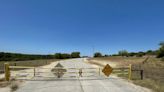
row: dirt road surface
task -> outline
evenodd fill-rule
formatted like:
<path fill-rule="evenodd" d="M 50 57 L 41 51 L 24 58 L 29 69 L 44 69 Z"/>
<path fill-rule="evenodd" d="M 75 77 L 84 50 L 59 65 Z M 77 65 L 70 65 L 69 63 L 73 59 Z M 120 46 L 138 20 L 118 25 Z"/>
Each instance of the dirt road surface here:
<path fill-rule="evenodd" d="M 37 80 L 33 80 L 25 82 L 16 92 L 151 92 L 150 90 L 139 86 L 137 86 L 128 81 L 117 77 L 113 75 L 112 74 L 109 78 L 102 76 L 104 75 L 100 76 L 96 75 L 96 73 L 93 73 L 94 75 L 91 74 L 90 77 L 76 77 L 65 78 L 57 79 L 56 77 L 49 79 L 51 80 L 44 79 L 44 77 L 38 77 L 34 78 Z M 60 61 L 60 62 L 64 67 L 65 68 L 93 68 L 93 65 L 83 62 L 86 60 L 84 59 L 72 59 L 68 60 Z M 46 66 L 47 68 L 51 68 L 55 66 L 56 62 Z M 77 76 L 78 74 L 77 75 L 75 74 L 69 75 L 71 74 L 68 74 L 64 76 Z M 73 70 L 66 70 L 69 71 L 75 71 Z M 82 71 L 85 72 L 85 70 Z M 89 74 L 88 75 L 86 74 L 88 76 Z"/>

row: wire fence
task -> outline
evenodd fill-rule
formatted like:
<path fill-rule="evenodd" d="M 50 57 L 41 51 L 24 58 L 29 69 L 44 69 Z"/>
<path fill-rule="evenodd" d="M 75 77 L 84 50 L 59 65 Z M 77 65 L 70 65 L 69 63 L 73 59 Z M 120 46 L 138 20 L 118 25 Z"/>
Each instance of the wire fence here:
<path fill-rule="evenodd" d="M 132 77 L 133 79 L 137 79 L 141 78 L 141 74 L 143 78 L 147 78 L 159 81 L 163 81 L 164 83 L 164 67 L 162 68 L 163 67 L 158 67 L 153 64 L 139 64 L 137 65 L 133 65 L 132 68 L 133 73 L 132 71 Z M 141 73 L 142 70 L 142 75 Z"/>

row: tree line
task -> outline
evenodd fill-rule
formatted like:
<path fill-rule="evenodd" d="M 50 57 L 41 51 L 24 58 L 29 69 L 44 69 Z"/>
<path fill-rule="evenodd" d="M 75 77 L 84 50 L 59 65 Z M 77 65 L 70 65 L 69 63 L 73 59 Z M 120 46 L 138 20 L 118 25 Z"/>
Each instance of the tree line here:
<path fill-rule="evenodd" d="M 65 53 L 56 53 L 52 55 L 41 55 L 27 54 L 14 53 L 10 53 L 0 52 L 0 61 L 21 61 L 30 60 L 45 59 L 61 59 L 76 58 L 80 58 L 80 52 L 72 52 L 71 54 Z"/>
<path fill-rule="evenodd" d="M 102 53 L 100 52 L 96 52 L 94 55 L 94 57 L 103 57 L 116 56 L 130 57 L 141 57 L 147 55 L 156 55 L 157 53 L 157 51 L 155 51 L 149 50 L 145 52 L 142 51 L 138 52 L 129 52 L 126 50 L 122 50 L 120 51 L 116 54 L 108 55 L 102 55 Z"/>
<path fill-rule="evenodd" d="M 157 57 L 158 58 L 164 58 L 164 42 L 162 42 L 158 45 L 160 45 L 160 48 L 157 50 L 150 50 L 143 52 L 144 51 L 134 52 L 129 52 L 126 50 L 122 50 L 117 53 L 118 54 L 106 55 L 102 55 L 101 52 L 98 52 L 94 53 L 94 57 L 103 57 L 114 56 L 118 56 L 131 57 L 135 56 L 136 57 L 141 57 L 147 55 L 152 55 Z"/>

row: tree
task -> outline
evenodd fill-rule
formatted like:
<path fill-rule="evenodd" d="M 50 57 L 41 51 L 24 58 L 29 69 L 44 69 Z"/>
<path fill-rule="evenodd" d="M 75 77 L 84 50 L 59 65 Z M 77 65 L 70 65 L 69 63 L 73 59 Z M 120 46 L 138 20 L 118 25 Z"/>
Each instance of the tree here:
<path fill-rule="evenodd" d="M 146 55 L 157 55 L 157 50 L 148 50 L 146 53 Z"/>
<path fill-rule="evenodd" d="M 138 52 L 136 56 L 139 57 L 141 57 L 145 55 L 145 52 L 140 52 L 142 51 Z"/>
<path fill-rule="evenodd" d="M 128 56 L 128 51 L 124 50 L 118 52 L 119 56 Z"/>
<path fill-rule="evenodd" d="M 127 55 L 133 57 L 134 55 L 135 57 L 137 53 L 133 52 L 131 52 Z"/>
<path fill-rule="evenodd" d="M 57 59 L 61 59 L 61 53 L 55 53 L 54 57 Z"/>
<path fill-rule="evenodd" d="M 117 54 L 113 54 L 110 56 L 120 56 Z"/>
<path fill-rule="evenodd" d="M 102 54 L 100 52 L 96 52 L 95 54 L 94 52 L 94 57 L 102 57 Z"/>
<path fill-rule="evenodd" d="M 80 52 L 72 52 L 71 55 L 72 58 L 80 58 Z"/>
<path fill-rule="evenodd" d="M 160 47 L 158 51 L 157 56 L 159 58 L 164 57 L 164 42 L 162 42 L 158 45 L 160 45 Z"/>
<path fill-rule="evenodd" d="M 164 41 L 162 42 L 159 43 L 160 46 L 164 46 Z"/>
<path fill-rule="evenodd" d="M 66 53 L 62 53 L 64 54 L 61 54 L 61 58 L 59 59 L 66 59 L 71 58 L 71 55 Z"/>
<path fill-rule="evenodd" d="M 154 52 L 152 50 L 148 50 L 146 53 L 146 54 L 150 55 Z"/>
<path fill-rule="evenodd" d="M 109 57 L 110 55 L 105 54 L 104 57 Z"/>

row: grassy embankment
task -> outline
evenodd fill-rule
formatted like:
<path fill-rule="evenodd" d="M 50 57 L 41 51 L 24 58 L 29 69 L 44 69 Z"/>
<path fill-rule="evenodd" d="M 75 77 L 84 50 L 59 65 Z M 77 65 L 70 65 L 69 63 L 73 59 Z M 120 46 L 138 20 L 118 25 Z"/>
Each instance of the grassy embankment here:
<path fill-rule="evenodd" d="M 161 61 L 161 60 L 157 58 L 151 57 L 145 62 L 142 61 L 144 61 L 146 57 L 105 57 L 101 58 L 95 58 L 90 60 L 96 60 L 100 62 L 115 62 L 119 68 L 119 66 L 125 66 L 129 64 L 132 64 L 132 69 L 134 70 L 143 69 L 144 71 L 143 76 L 144 74 L 144 78 L 142 81 L 140 78 L 140 72 L 134 71 L 132 73 L 132 80 L 135 84 L 143 86 L 151 89 L 155 91 L 153 92 L 164 92 L 164 61 Z M 101 64 L 102 63 L 98 64 L 101 65 Z M 120 77 L 122 77 L 121 75 Z"/>

